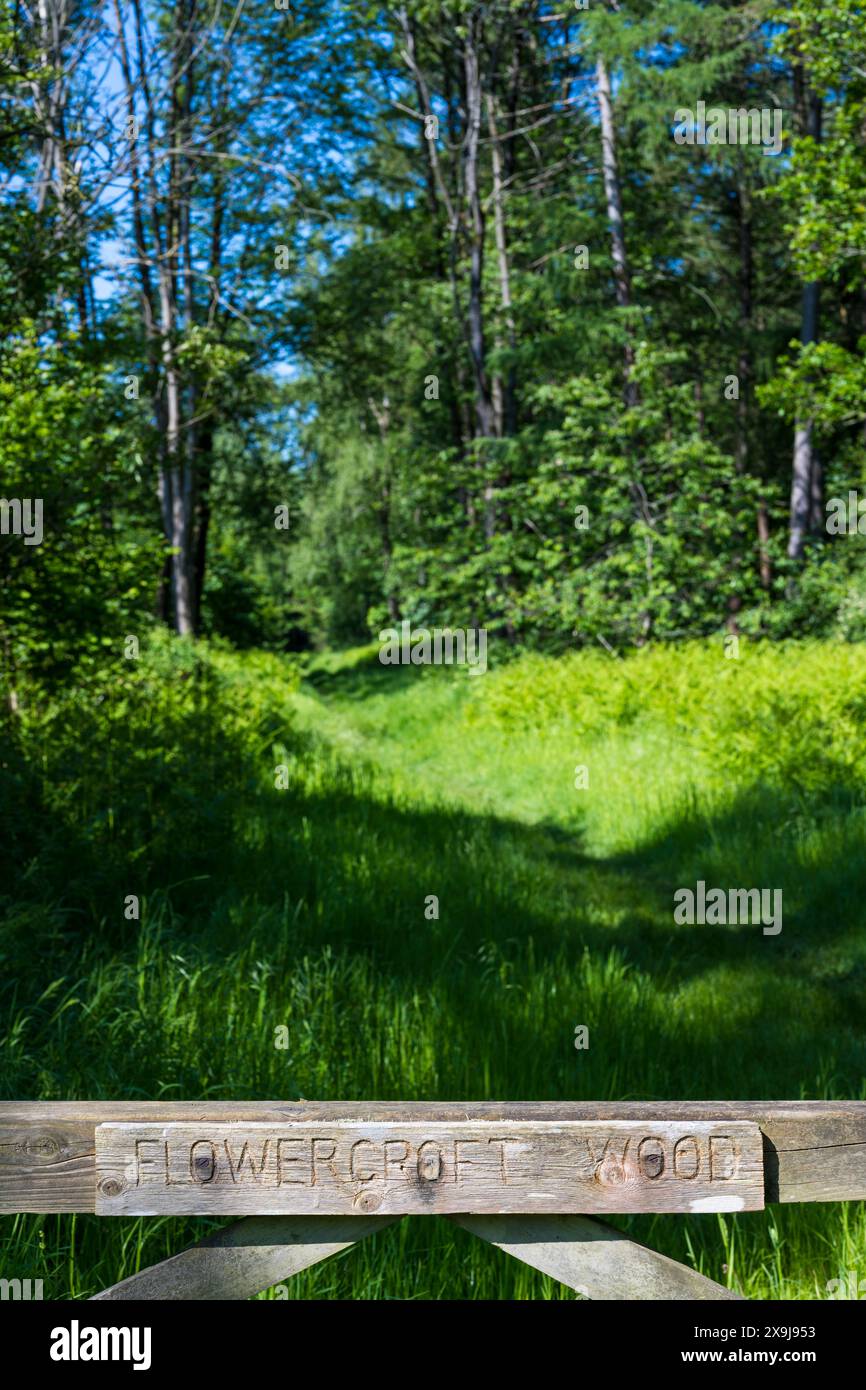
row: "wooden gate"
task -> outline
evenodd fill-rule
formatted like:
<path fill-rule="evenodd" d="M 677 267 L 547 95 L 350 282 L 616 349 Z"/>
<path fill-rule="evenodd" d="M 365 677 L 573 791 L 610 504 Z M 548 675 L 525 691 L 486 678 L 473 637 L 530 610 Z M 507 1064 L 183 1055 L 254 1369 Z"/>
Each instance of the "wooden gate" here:
<path fill-rule="evenodd" d="M 472 1103 L 310 1103 L 304 1101 L 223 1103 L 0 1103 L 0 1211 L 135 1215 L 242 1216 L 201 1243 L 100 1293 L 96 1299 L 246 1299 L 409 1214 L 438 1214 L 592 1299 L 736 1299 L 740 1295 L 633 1241 L 597 1218 L 602 1214 L 731 1212 L 760 1209 L 769 1203 L 866 1199 L 866 1102 Z"/>

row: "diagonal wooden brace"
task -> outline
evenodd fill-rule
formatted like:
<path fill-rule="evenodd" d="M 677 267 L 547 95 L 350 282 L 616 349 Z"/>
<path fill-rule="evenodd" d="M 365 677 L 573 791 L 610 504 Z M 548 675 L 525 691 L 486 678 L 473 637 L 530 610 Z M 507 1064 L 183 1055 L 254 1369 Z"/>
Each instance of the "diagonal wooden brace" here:
<path fill-rule="evenodd" d="M 249 1217 L 225 1228 L 192 1247 L 134 1275 L 94 1296 L 94 1300 L 245 1300 L 394 1223 L 399 1217 L 333 1216 Z"/>
<path fill-rule="evenodd" d="M 454 1215 L 448 1220 L 594 1300 L 734 1300 L 742 1297 L 681 1264 L 638 1243 L 603 1222 L 581 1216 L 538 1215 L 534 1216 Z"/>

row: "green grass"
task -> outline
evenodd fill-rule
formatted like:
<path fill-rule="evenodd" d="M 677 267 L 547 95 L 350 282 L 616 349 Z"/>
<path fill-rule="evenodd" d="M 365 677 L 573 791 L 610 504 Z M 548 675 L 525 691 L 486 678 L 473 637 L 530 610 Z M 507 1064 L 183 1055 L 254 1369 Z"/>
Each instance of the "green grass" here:
<path fill-rule="evenodd" d="M 847 646 L 743 647 L 739 661 L 727 661 L 719 644 L 699 644 L 615 660 L 603 653 L 555 659 L 528 656 L 478 678 L 451 670 L 383 668 L 370 649 L 309 663 L 301 686 L 291 663 L 254 655 L 161 651 L 110 700 L 34 702 L 9 756 L 19 887 L 5 900 L 2 1087 L 8 1098 L 619 1099 L 866 1099 L 864 828 L 866 824 L 866 654 Z M 618 1223 L 648 1244 L 755 1298 L 825 1298 L 828 1279 L 866 1276 L 865 1207 L 828 1204 L 721 1217 L 635 1217 Z M 292 1298 L 571 1298 L 570 1292 L 436 1219 L 411 1219 L 289 1283 Z M 207 1221 L 5 1217 L 0 1274 L 44 1279 L 47 1296 L 81 1298 L 174 1251 L 209 1228 Z M 783 888 L 784 930 L 766 938 L 759 927 L 675 926 L 672 893 L 701 879 L 718 886 Z M 124 894 L 141 893 L 141 922 L 123 920 Z M 574 1050 L 575 1025 L 589 1026 L 589 1050 Z M 589 790 L 574 789 L 576 765 L 589 767 Z M 274 788 L 275 765 L 289 766 L 289 788 Z M 277 1026 L 288 1025 L 289 1050 L 274 1048 Z M 424 917 L 429 895 L 439 898 L 439 920 Z"/>

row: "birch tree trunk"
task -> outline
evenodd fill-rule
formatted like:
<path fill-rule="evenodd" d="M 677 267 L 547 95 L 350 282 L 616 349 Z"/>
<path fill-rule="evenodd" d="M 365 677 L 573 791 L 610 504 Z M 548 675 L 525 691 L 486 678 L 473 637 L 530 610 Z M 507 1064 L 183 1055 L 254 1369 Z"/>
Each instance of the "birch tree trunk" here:
<path fill-rule="evenodd" d="M 596 64 L 596 81 L 601 127 L 603 180 L 610 235 L 616 299 L 619 309 L 632 308 L 632 287 L 625 233 L 613 106 L 609 71 L 603 57 L 599 55 Z M 654 571 L 653 515 L 649 498 L 641 477 L 642 471 L 641 447 L 637 443 L 633 463 L 634 471 L 629 490 L 636 520 L 644 525 L 645 565 L 648 604 L 639 617 L 639 628 L 634 641 L 638 647 L 649 641 L 653 620 L 651 593 Z M 640 398 L 634 375 L 635 356 L 631 327 L 627 324 L 623 351 L 624 371 L 623 400 L 628 411 L 637 406 Z M 610 0 L 610 8 L 619 11 L 618 0 Z"/>
<path fill-rule="evenodd" d="M 603 58 L 599 57 L 596 64 L 596 80 L 601 122 L 603 176 L 607 215 L 611 239 L 611 250 L 617 305 L 627 310 L 632 304 L 631 279 L 626 247 L 614 120 L 609 71 Z M 637 404 L 637 389 L 633 379 L 634 357 L 633 345 L 628 335 L 624 348 L 624 397 L 627 406 Z"/>
<path fill-rule="evenodd" d="M 479 49 L 479 16 L 475 11 L 469 18 L 464 46 L 464 73 L 467 121 L 464 155 L 465 194 L 469 215 L 470 248 L 469 267 L 469 346 L 475 381 L 478 434 L 482 437 L 492 437 L 495 433 L 495 423 L 487 369 L 484 323 L 483 278 L 485 243 L 485 220 L 480 191 L 479 166 L 482 101 Z"/>
<path fill-rule="evenodd" d="M 154 187 L 151 197 L 155 239 L 158 238 L 159 331 L 163 376 L 164 408 L 159 488 L 166 538 L 171 549 L 170 578 L 173 626 L 180 635 L 193 635 L 195 610 L 192 586 L 192 474 L 182 434 L 183 420 L 182 382 L 177 356 L 177 344 L 181 324 L 178 304 L 180 272 L 189 262 L 189 227 L 182 214 L 181 159 L 185 136 L 183 82 L 188 80 L 187 65 L 190 44 L 193 0 L 189 9 L 185 3 L 173 13 L 169 106 L 165 136 L 168 147 L 168 186 L 165 199 L 165 239 L 159 237 L 158 196 Z M 149 163 L 152 171 L 157 161 L 156 139 L 152 120 L 148 121 Z"/>
<path fill-rule="evenodd" d="M 496 422 L 486 360 L 483 277 L 485 244 L 485 219 L 480 190 L 480 139 L 483 97 L 480 64 L 480 14 L 476 8 L 468 18 L 464 43 L 464 85 L 467 115 L 463 159 L 465 194 L 469 217 L 469 297 L 468 320 L 469 347 L 474 379 L 477 438 L 485 440 L 496 436 Z M 489 544 L 496 531 L 495 490 L 491 480 L 486 477 L 483 486 L 485 539 Z M 486 473 L 487 465 L 482 443 L 481 466 Z"/>
<path fill-rule="evenodd" d="M 425 179 L 432 216 L 445 218 L 448 236 L 447 267 L 436 249 L 439 275 L 448 282 L 456 321 L 465 333 L 465 324 L 461 306 L 457 272 L 459 229 L 459 219 L 455 198 L 446 183 L 438 150 L 438 135 L 433 135 L 434 116 L 428 84 L 418 58 L 415 30 L 404 6 L 398 15 L 405 46 L 402 55 L 411 73 L 423 124 L 419 129 L 425 164 Z M 464 458 L 473 433 L 466 428 L 461 404 L 464 398 L 465 371 L 460 357 L 454 364 L 456 390 L 449 392 L 449 407 L 454 445 L 459 457 Z M 445 71 L 449 134 L 454 117 L 453 85 L 450 80 L 450 67 L 446 62 Z M 472 520 L 467 509 L 468 494 L 462 498 L 468 521 Z"/>

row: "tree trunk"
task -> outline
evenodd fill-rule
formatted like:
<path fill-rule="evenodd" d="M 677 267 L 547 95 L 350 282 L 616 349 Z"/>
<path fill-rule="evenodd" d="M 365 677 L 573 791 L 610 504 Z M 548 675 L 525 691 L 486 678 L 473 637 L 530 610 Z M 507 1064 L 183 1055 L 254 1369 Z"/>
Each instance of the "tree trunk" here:
<path fill-rule="evenodd" d="M 765 498 L 760 498 L 757 516 L 757 524 L 759 555 L 759 570 L 761 586 L 768 591 L 772 580 L 772 573 L 769 549 L 770 530 L 768 513 Z"/>
<path fill-rule="evenodd" d="M 601 121 L 603 177 L 608 221 L 611 235 L 611 249 L 617 305 L 627 310 L 632 304 L 630 271 L 627 256 L 617 155 L 616 139 L 609 73 L 604 60 L 599 56 L 596 65 L 596 79 Z M 629 331 L 624 348 L 624 398 L 627 406 L 637 404 L 637 389 L 633 380 L 634 350 Z"/>
<path fill-rule="evenodd" d="M 183 413 L 183 391 L 176 349 L 180 320 L 178 301 L 180 271 L 185 269 L 189 257 L 188 230 L 182 211 L 181 162 L 186 125 L 182 103 L 188 45 L 191 39 L 191 24 L 184 5 L 174 12 L 169 130 L 169 166 L 166 217 L 167 244 L 161 256 L 159 273 L 161 318 L 160 325 L 165 384 L 166 418 L 163 464 L 169 516 L 169 539 L 172 550 L 171 590 L 175 630 L 181 635 L 193 636 L 195 607 L 192 583 L 192 516 L 193 494 L 191 468 L 182 433 Z"/>
<path fill-rule="evenodd" d="M 503 165 L 500 140 L 496 119 L 495 100 L 491 93 L 487 95 L 488 125 L 491 142 L 493 181 L 493 201 L 501 311 L 506 331 L 509 348 L 513 351 L 516 344 L 516 333 L 513 313 L 503 189 Z M 504 383 L 498 373 L 494 385 L 494 401 L 496 408 L 496 429 L 498 437 L 513 436 L 516 431 L 516 397 L 514 368 L 510 366 Z"/>
<path fill-rule="evenodd" d="M 632 307 L 631 277 L 627 253 L 617 153 L 616 136 L 609 71 L 603 57 L 599 56 L 596 63 L 596 82 L 600 113 L 603 177 L 607 214 L 611 238 L 611 250 L 617 306 L 626 311 Z M 648 596 L 653 582 L 653 518 L 649 499 L 641 478 L 642 467 L 641 446 L 636 441 L 633 478 L 629 489 L 636 519 L 645 524 L 645 568 Z M 626 322 L 626 336 L 623 351 L 623 398 L 626 408 L 630 410 L 639 404 L 639 391 L 633 375 L 635 360 L 631 326 Z M 638 647 L 645 645 L 652 631 L 653 615 L 649 605 L 640 616 L 635 642 Z M 611 0 L 610 9 L 619 10 L 617 0 Z"/>
<path fill-rule="evenodd" d="M 736 199 L 739 252 L 739 328 L 740 348 L 737 361 L 738 395 L 736 410 L 735 466 L 738 474 L 745 474 L 748 468 L 749 452 L 750 399 L 752 372 L 751 352 L 754 272 L 752 209 L 750 192 L 741 160 Z M 756 515 L 758 542 L 758 569 L 761 586 L 769 589 L 771 578 L 768 543 L 769 535 L 766 505 L 763 497 L 759 503 Z M 734 615 L 741 607 L 739 595 L 733 595 L 729 602 L 730 624 L 735 625 Z"/>
<path fill-rule="evenodd" d="M 795 425 L 790 512 L 788 556 L 795 561 L 802 561 L 807 537 L 821 527 L 823 520 L 823 491 L 821 471 L 814 440 L 814 426 L 811 418 L 798 416 Z M 808 91 L 807 81 L 802 69 L 795 71 L 795 86 L 800 112 L 800 126 L 817 142 L 821 141 L 822 100 Z M 819 332 L 819 308 L 820 282 L 810 282 L 803 287 L 801 340 L 804 346 L 817 341 Z"/>
<path fill-rule="evenodd" d="M 483 441 L 496 436 L 496 423 L 486 363 L 486 349 L 484 327 L 483 278 L 485 239 L 485 218 L 481 199 L 479 177 L 480 135 L 482 112 L 482 88 L 479 57 L 480 15 L 475 9 L 468 18 L 464 43 L 464 77 L 467 125 L 463 156 L 465 192 L 469 215 L 469 235 L 470 239 L 468 332 L 475 391 L 476 437 Z M 485 539 L 488 543 L 494 538 L 496 526 L 495 491 L 491 479 L 486 476 L 483 485 Z M 479 463 L 485 473 L 489 467 L 482 442 Z"/>
<path fill-rule="evenodd" d="M 490 388 L 486 367 L 486 353 L 483 314 L 483 277 L 485 238 L 485 221 L 480 192 L 479 175 L 479 162 L 482 97 L 478 47 L 479 21 L 478 14 L 474 12 L 469 18 L 464 48 L 464 72 L 467 113 L 467 127 L 464 154 L 465 189 L 470 222 L 469 309 L 468 316 L 470 353 L 475 381 L 477 422 L 479 437 L 491 437 L 496 433 Z"/>
<path fill-rule="evenodd" d="M 379 431 L 382 450 L 382 481 L 377 511 L 383 566 L 383 581 L 389 617 L 393 623 L 400 620 L 400 611 L 397 596 L 392 586 L 392 577 L 390 573 L 393 557 L 393 545 L 391 533 L 391 472 L 388 454 L 388 436 L 391 420 L 390 403 L 386 395 L 380 403 L 368 396 L 368 406 L 376 421 Z"/>
<path fill-rule="evenodd" d="M 193 623 L 195 632 L 201 631 L 201 611 L 206 569 L 207 546 L 211 515 L 210 500 L 210 488 L 212 472 L 213 442 L 213 424 L 209 420 L 197 435 L 193 561 Z"/>
<path fill-rule="evenodd" d="M 747 467 L 749 447 L 748 432 L 750 387 L 752 371 L 750 349 L 752 324 L 753 242 L 750 199 L 741 171 L 741 180 L 737 192 L 739 256 L 739 324 L 740 348 L 737 361 L 738 391 L 736 428 L 735 462 L 738 473 L 744 473 Z"/>

